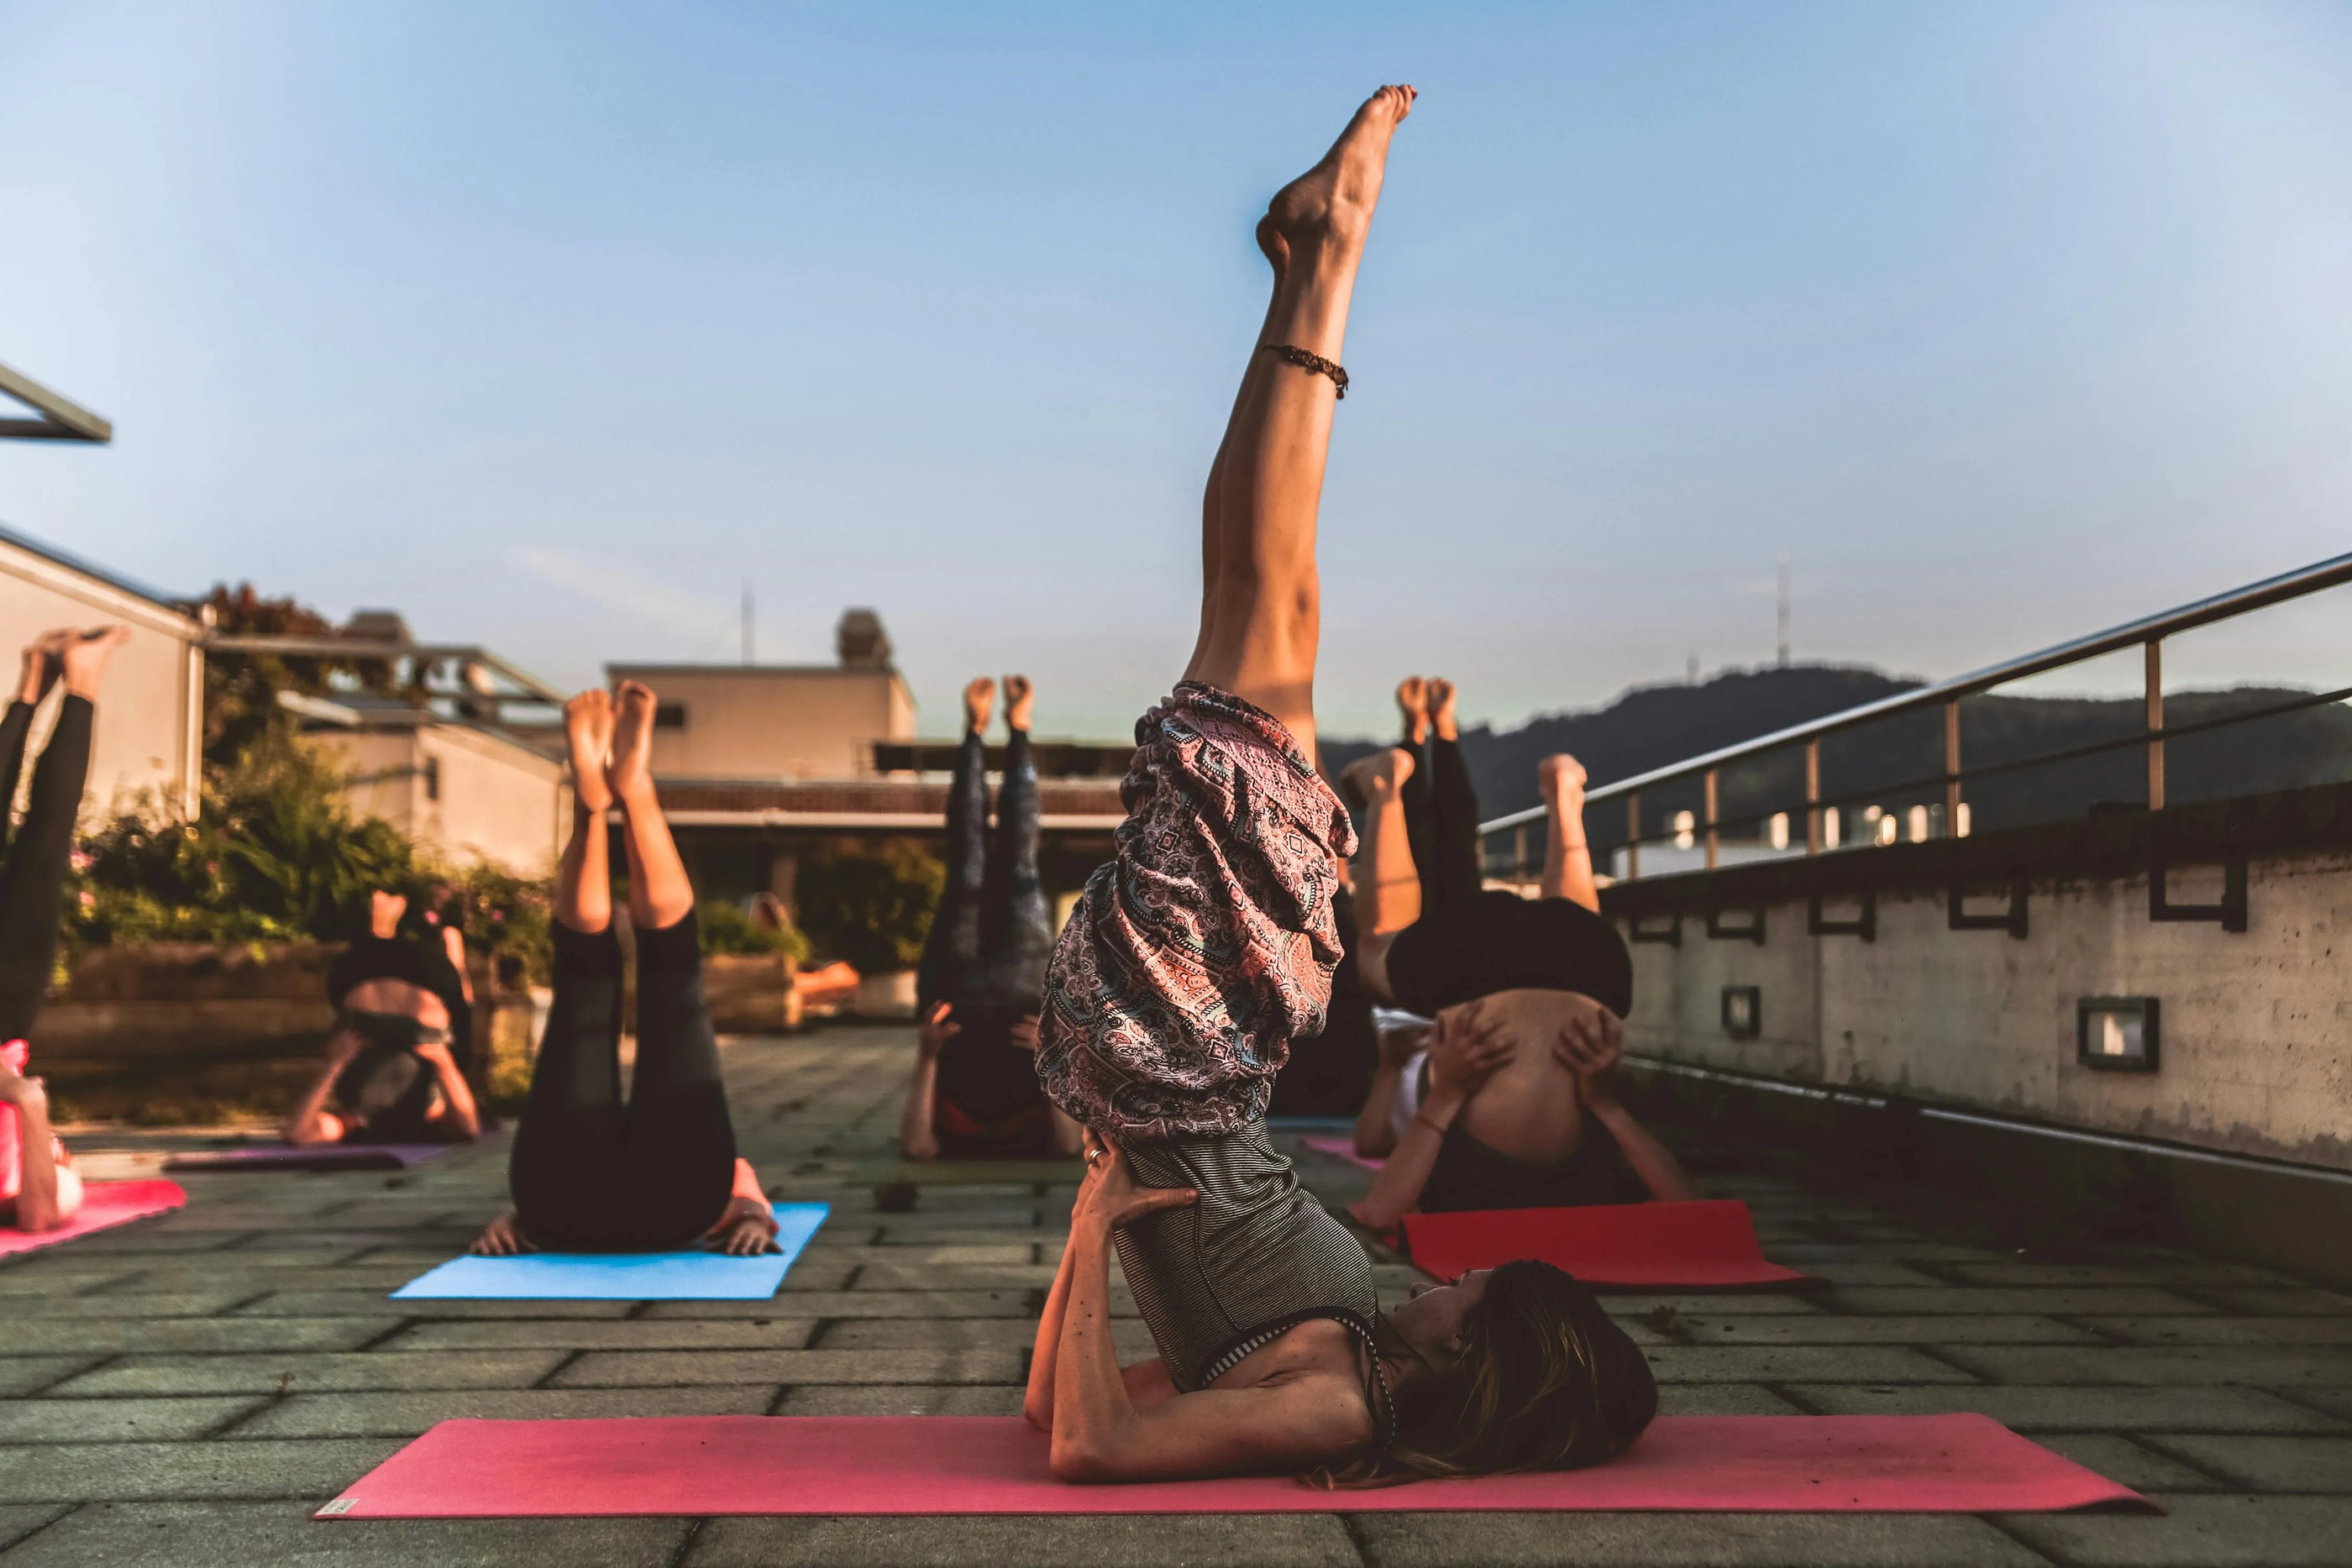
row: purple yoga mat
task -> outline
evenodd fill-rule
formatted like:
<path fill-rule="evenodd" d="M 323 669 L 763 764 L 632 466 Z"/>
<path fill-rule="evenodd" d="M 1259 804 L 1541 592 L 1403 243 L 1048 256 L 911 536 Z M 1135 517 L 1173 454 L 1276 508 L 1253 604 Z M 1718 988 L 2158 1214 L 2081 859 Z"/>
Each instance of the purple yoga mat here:
<path fill-rule="evenodd" d="M 162 1167 L 168 1172 L 266 1168 L 311 1171 L 400 1169 L 435 1158 L 462 1145 L 452 1144 L 353 1145 L 332 1144 L 306 1146 L 260 1145 L 173 1154 Z"/>

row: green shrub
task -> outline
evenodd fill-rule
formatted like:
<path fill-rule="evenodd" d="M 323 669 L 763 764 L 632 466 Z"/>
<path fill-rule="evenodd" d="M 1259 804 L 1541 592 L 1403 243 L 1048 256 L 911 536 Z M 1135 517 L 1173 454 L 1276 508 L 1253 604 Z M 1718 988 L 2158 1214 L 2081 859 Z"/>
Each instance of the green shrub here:
<path fill-rule="evenodd" d="M 754 921 L 740 904 L 732 902 L 713 902 L 697 905 L 700 951 L 706 956 L 786 953 L 796 963 L 804 963 L 809 956 L 809 941 L 799 930 L 788 926 L 781 929 Z"/>
<path fill-rule="evenodd" d="M 796 884 L 802 923 L 817 958 L 847 962 L 862 975 L 888 973 L 916 966 L 945 883 L 943 862 L 917 841 L 887 841 L 871 848 L 831 851 L 802 863 Z"/>

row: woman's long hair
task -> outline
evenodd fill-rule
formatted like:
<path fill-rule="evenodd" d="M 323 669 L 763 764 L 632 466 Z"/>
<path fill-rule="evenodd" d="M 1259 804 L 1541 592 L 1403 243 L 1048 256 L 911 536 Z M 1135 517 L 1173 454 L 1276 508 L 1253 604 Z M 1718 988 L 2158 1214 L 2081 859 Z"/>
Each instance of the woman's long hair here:
<path fill-rule="evenodd" d="M 1523 1260 L 1498 1266 L 1460 1327 L 1464 1350 L 1450 1366 L 1413 1378 L 1396 1396 L 1396 1439 L 1385 1451 L 1372 1450 L 1344 1465 L 1319 1470 L 1307 1479 L 1326 1486 L 1378 1486 L 1420 1478 L 1447 1478 L 1589 1467 L 1621 1453 L 1644 1430 L 1658 1408 L 1657 1385 L 1644 1355 L 1583 1285 L 1552 1264 Z"/>

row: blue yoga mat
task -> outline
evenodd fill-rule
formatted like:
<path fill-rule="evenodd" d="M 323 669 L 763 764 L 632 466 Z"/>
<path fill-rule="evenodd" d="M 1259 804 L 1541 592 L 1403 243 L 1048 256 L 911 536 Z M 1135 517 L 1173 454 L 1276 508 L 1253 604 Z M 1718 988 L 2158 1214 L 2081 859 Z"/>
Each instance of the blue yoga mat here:
<path fill-rule="evenodd" d="M 655 1253 L 527 1254 L 507 1257 L 464 1256 L 438 1266 L 391 1293 L 393 1299 L 682 1300 L 764 1300 L 775 1294 L 792 1263 L 826 1218 L 830 1205 L 815 1202 L 773 1204 L 780 1252 L 743 1258 L 699 1250 Z"/>

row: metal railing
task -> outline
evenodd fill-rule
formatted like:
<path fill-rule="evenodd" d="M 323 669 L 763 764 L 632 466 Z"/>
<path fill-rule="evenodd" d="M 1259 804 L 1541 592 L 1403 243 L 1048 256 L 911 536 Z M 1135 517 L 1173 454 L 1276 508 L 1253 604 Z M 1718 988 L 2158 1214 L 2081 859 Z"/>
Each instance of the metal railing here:
<path fill-rule="evenodd" d="M 1897 795 L 1941 785 L 1946 831 L 1958 831 L 1966 779 L 2062 762 L 2127 747 L 2145 747 L 2148 810 L 2165 808 L 2165 741 L 2351 698 L 2352 687 L 2300 695 L 2292 700 L 2167 730 L 2164 712 L 2162 649 L 2168 637 L 2352 581 L 2352 554 L 2345 554 L 1994 665 L 1856 706 L 1587 790 L 1586 808 L 1622 799 L 1627 810 L 1626 879 L 1639 877 L 1641 845 L 1687 834 L 1704 843 L 1706 869 L 1717 869 L 1726 821 L 1719 816 L 1719 775 L 1726 767 L 1801 743 L 1804 747 L 1805 855 L 1824 853 L 1823 811 L 1845 802 L 1821 792 L 1821 741 L 1826 737 L 1899 716 L 1941 707 L 1943 717 L 1943 767 L 1937 774 L 1874 787 L 1867 794 Z M 1959 702 L 2004 685 L 2136 647 L 2144 649 L 2144 727 L 2137 734 L 1967 769 L 1960 756 Z M 1538 806 L 1494 819 L 1478 829 L 1488 865 L 1505 864 L 1523 873 L 1540 862 L 1546 808 Z M 1694 778 L 1702 779 L 1703 813 L 1688 828 L 1643 834 L 1640 814 L 1643 792 Z M 1491 840 L 1511 834 L 1511 852 L 1499 858 L 1491 852 Z M 1762 821 L 1761 813 L 1737 820 Z"/>

